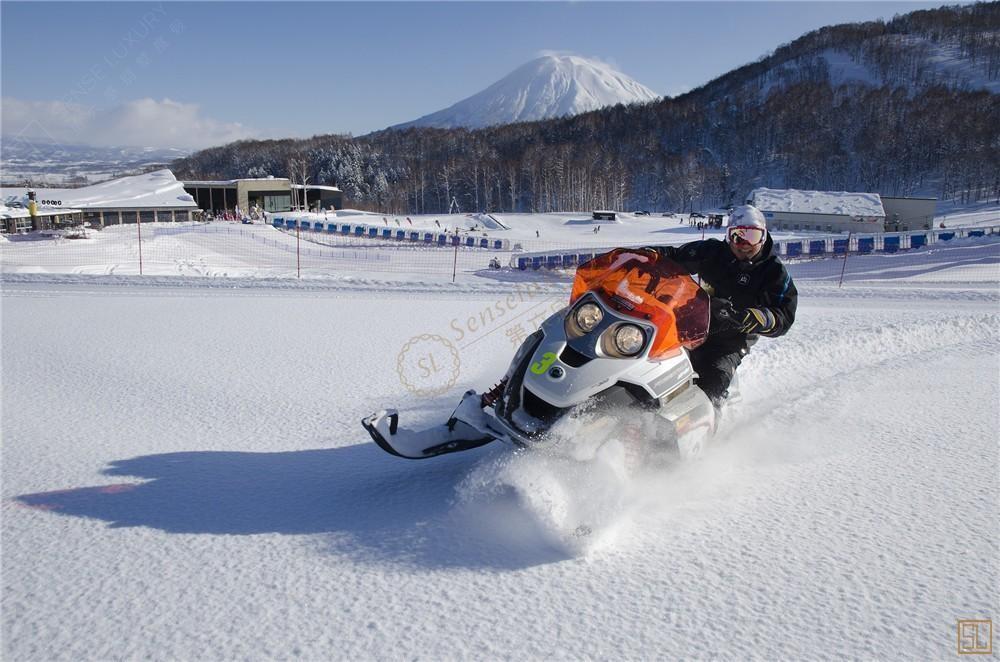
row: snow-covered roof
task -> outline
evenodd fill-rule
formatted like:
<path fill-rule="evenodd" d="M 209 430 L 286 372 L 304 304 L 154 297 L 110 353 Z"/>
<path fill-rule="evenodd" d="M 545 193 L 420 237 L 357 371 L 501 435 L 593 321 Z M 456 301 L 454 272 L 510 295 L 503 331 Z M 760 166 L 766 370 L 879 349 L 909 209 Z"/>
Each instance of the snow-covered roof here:
<path fill-rule="evenodd" d="M 187 180 L 183 181 L 183 186 L 234 186 L 241 181 L 265 181 L 286 182 L 290 181 L 286 178 L 269 176 L 261 178 L 244 178 L 225 180 Z"/>
<path fill-rule="evenodd" d="M 878 193 L 809 191 L 807 190 L 758 188 L 751 191 L 749 198 L 756 207 L 766 212 L 804 213 L 840 215 L 855 217 L 885 217 L 885 212 Z"/>
<path fill-rule="evenodd" d="M 310 190 L 323 190 L 337 192 L 341 192 L 340 188 L 335 186 L 321 185 L 308 184 L 304 185 L 298 184 L 293 184 L 291 188 L 300 189 L 304 188 Z"/>
<path fill-rule="evenodd" d="M 0 219 L 23 218 L 28 218 L 31 214 L 26 207 L 20 206 L 11 207 L 0 203 Z M 40 216 L 45 216 L 64 215 L 76 213 L 81 211 L 80 209 L 46 206 L 37 206 L 37 214 Z"/>
<path fill-rule="evenodd" d="M 59 208 L 72 207 L 83 210 L 92 209 L 125 208 L 197 208 L 195 201 L 184 189 L 182 184 L 168 168 L 139 175 L 125 177 L 75 189 L 33 188 L 39 201 L 48 200 L 59 201 Z M 28 188 L 2 188 L 0 192 L 0 196 L 5 200 L 12 198 L 19 200 L 27 193 Z"/>
<path fill-rule="evenodd" d="M 281 182 L 288 183 L 289 179 L 285 178 L 268 177 L 264 178 L 243 178 L 227 180 L 185 180 L 182 185 L 191 187 L 230 186 L 235 186 L 242 181 L 260 181 Z M 340 188 L 335 186 L 309 184 L 304 185 L 298 184 L 291 184 L 290 188 L 298 189 L 321 190 L 341 192 Z"/>

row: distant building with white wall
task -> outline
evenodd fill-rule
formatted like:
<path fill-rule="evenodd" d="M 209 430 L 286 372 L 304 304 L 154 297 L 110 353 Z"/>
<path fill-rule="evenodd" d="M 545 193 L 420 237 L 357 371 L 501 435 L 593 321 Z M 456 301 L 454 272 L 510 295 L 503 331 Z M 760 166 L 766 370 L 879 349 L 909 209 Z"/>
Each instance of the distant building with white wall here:
<path fill-rule="evenodd" d="M 804 190 L 756 188 L 748 195 L 747 202 L 762 210 L 767 220 L 768 227 L 775 230 L 837 232 L 881 232 L 885 230 L 886 213 L 878 193 L 869 193 L 809 191 Z"/>

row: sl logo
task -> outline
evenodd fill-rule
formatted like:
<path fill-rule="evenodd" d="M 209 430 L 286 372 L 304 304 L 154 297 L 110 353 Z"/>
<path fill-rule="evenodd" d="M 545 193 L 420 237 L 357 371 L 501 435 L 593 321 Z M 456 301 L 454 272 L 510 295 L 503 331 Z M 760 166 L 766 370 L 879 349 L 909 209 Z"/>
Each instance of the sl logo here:
<path fill-rule="evenodd" d="M 542 361 L 533 363 L 531 367 L 531 372 L 538 375 L 544 374 L 549 367 L 557 360 L 557 356 L 551 352 L 546 352 L 542 357 Z"/>

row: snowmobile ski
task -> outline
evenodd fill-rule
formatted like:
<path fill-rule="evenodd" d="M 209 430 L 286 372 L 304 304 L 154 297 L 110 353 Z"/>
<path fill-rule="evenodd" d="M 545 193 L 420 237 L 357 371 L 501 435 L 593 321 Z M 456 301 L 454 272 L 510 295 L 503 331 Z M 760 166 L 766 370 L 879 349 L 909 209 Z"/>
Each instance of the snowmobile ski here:
<path fill-rule="evenodd" d="M 478 407 L 481 397 L 473 391 L 469 391 L 466 395 L 454 414 L 447 423 L 424 430 L 416 431 L 399 427 L 399 412 L 395 409 L 384 409 L 362 419 L 362 424 L 378 446 L 390 454 L 409 459 L 423 459 L 450 453 L 473 449 L 494 441 L 498 438 L 458 418 L 459 412 L 464 408 Z"/>

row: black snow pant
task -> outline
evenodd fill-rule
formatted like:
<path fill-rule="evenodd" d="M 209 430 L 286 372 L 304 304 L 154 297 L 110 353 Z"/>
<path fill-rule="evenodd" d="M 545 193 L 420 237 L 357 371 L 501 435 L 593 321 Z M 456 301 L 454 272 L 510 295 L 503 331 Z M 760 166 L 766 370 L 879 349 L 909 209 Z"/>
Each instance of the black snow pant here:
<path fill-rule="evenodd" d="M 744 346 L 734 346 L 730 344 L 714 344 L 710 341 L 692 351 L 690 355 L 694 370 L 699 374 L 696 383 L 706 394 L 717 409 L 721 407 L 728 395 L 728 389 L 737 368 L 749 350 Z"/>

